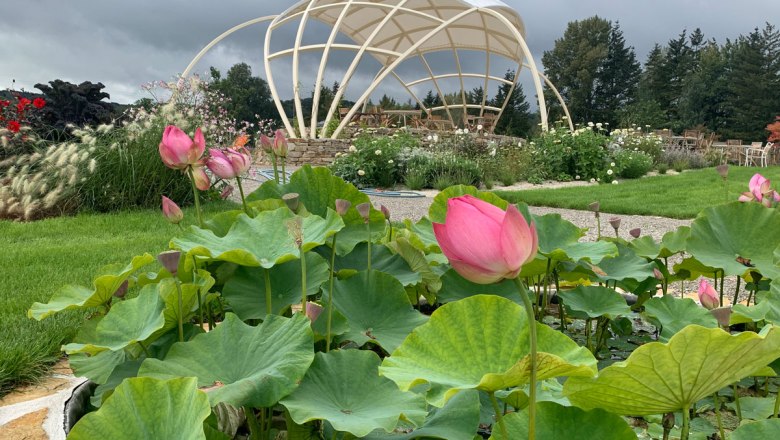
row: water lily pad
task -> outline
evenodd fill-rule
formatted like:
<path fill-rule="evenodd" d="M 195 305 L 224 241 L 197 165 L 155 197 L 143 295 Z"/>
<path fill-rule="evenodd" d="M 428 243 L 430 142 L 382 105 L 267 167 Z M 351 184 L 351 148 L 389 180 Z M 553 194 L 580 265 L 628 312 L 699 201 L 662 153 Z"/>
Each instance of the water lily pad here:
<path fill-rule="evenodd" d="M 367 440 L 407 440 L 423 438 L 428 439 L 461 440 L 473 440 L 479 424 L 480 400 L 477 392 L 471 391 L 458 393 L 441 408 L 432 408 L 422 426 L 416 429 L 412 424 L 402 422 L 393 433 L 387 433 L 377 429 L 362 439 Z"/>
<path fill-rule="evenodd" d="M 429 208 L 428 217 L 432 222 L 441 223 L 445 223 L 447 208 L 447 199 L 458 197 L 465 195 L 470 195 L 499 207 L 504 210 L 508 207 L 508 202 L 491 192 L 483 192 L 472 186 L 460 185 L 456 185 L 447 188 L 436 195 L 432 203 Z"/>
<path fill-rule="evenodd" d="M 387 432 L 393 430 L 400 418 L 405 418 L 416 424 L 422 424 L 426 414 L 424 398 L 420 395 L 399 390 L 392 381 L 377 375 L 377 369 L 381 360 L 374 352 L 357 350 L 340 350 L 327 353 L 317 353 L 314 361 L 296 390 L 280 402 L 287 408 L 293 420 L 299 424 L 314 420 L 327 420 L 336 430 L 348 432 L 358 437 L 364 436 L 376 429 L 382 429 Z"/>
<path fill-rule="evenodd" d="M 96 338 L 87 343 L 70 343 L 63 346 L 63 351 L 70 354 L 85 353 L 92 355 L 105 350 L 117 351 L 137 342 L 146 340 L 155 332 L 164 326 L 165 320 L 163 313 L 164 303 L 155 289 L 144 289 L 137 297 L 120 302 L 114 305 L 109 312 L 97 325 L 95 331 Z"/>
<path fill-rule="evenodd" d="M 68 439 L 78 440 L 107 439 L 145 440 L 152 439 L 178 439 L 187 440 L 206 439 L 202 424 L 211 412 L 208 399 L 205 393 L 198 391 L 195 378 L 186 377 L 165 381 L 149 378 L 130 378 L 117 387 L 112 395 L 99 410 L 86 415 L 75 425 L 68 435 Z"/>
<path fill-rule="evenodd" d="M 687 242 L 687 250 L 703 264 L 724 270 L 727 276 L 733 275 L 742 276 L 753 266 L 766 277 L 773 278 L 780 276 L 780 270 L 774 263 L 773 253 L 780 240 L 780 212 L 774 209 L 767 208 L 757 203 L 733 203 L 708 208 L 701 212 L 691 227 L 691 235 Z"/>
<path fill-rule="evenodd" d="M 564 393 L 573 404 L 584 409 L 601 408 L 617 414 L 639 416 L 679 411 L 722 388 L 747 376 L 765 366 L 777 358 L 780 347 L 780 330 L 773 327 L 760 335 L 750 332 L 732 335 L 718 328 L 706 328 L 696 325 L 689 325 L 670 339 L 668 343 L 653 342 L 641 346 L 634 351 L 626 361 L 616 363 L 600 371 L 597 378 L 570 377 L 564 385 Z"/>
<path fill-rule="evenodd" d="M 188 342 L 173 344 L 164 361 L 151 358 L 145 360 L 139 371 L 139 376 L 147 376 L 164 379 L 181 376 L 196 376 L 200 387 L 217 387 L 208 393 L 211 403 L 226 402 L 236 406 L 250 405 L 256 407 L 266 407 L 271 406 L 294 389 L 313 359 L 313 345 L 310 321 L 301 314 L 297 314 L 290 318 L 270 316 L 261 324 L 255 327 L 245 325 L 235 314 L 227 314 L 224 321 L 211 332 L 199 335 Z"/>
<path fill-rule="evenodd" d="M 671 295 L 667 295 L 662 297 L 656 297 L 644 302 L 645 310 L 644 314 L 653 325 L 660 329 L 660 339 L 666 341 L 689 324 L 695 324 L 709 328 L 719 327 L 716 319 L 709 310 L 705 309 L 697 304 L 691 298 L 675 298 Z"/>
<path fill-rule="evenodd" d="M 503 280 L 499 282 L 491 284 L 478 284 L 467 280 L 458 274 L 455 270 L 450 268 L 441 278 L 442 286 L 437 295 L 439 302 L 446 303 L 455 301 L 480 294 L 487 294 L 500 296 L 509 299 L 518 304 L 522 304 L 522 300 L 518 292 L 516 284 L 510 280 Z"/>
<path fill-rule="evenodd" d="M 773 419 L 758 421 L 760 422 L 747 423 L 734 430 L 729 437 L 730 440 L 751 440 L 780 438 L 780 419 L 773 418 Z"/>
<path fill-rule="evenodd" d="M 133 257 L 131 262 L 127 266 L 114 265 L 101 269 L 101 274 L 94 280 L 92 290 L 86 287 L 69 285 L 62 288 L 55 293 L 48 303 L 44 304 L 37 302 L 33 303 L 27 314 L 29 318 L 40 320 L 63 310 L 97 307 L 106 304 L 121 285 L 135 272 L 142 267 L 152 263 L 155 259 L 149 254 Z"/>
<path fill-rule="evenodd" d="M 222 293 L 234 312 L 243 320 L 264 318 L 266 314 L 265 283 L 265 269 L 254 267 L 239 267 L 233 275 L 225 284 Z M 279 314 L 291 305 L 301 302 L 301 261 L 297 259 L 274 266 L 269 270 L 270 274 L 272 298 L 272 314 Z M 307 274 L 307 295 L 315 295 L 322 284 L 329 280 L 329 266 L 327 261 L 318 254 L 310 252 L 305 254 Z"/>
<path fill-rule="evenodd" d="M 392 276 L 375 270 L 368 272 L 362 272 L 345 280 L 335 280 L 333 301 L 334 307 L 346 318 L 350 330 L 341 337 L 361 345 L 370 342 L 377 343 L 389 352 L 395 350 L 413 329 L 425 323 L 427 318 L 412 307 L 402 284 Z"/>
<path fill-rule="evenodd" d="M 631 313 L 631 309 L 627 304 L 625 300 L 619 293 L 612 289 L 598 286 L 578 286 L 576 289 L 558 291 L 558 296 L 562 298 L 566 307 L 574 311 L 587 318 L 597 318 L 601 316 L 605 316 L 611 319 Z"/>
<path fill-rule="evenodd" d="M 384 359 L 380 373 L 396 382 L 401 389 L 407 390 L 419 384 L 428 383 L 430 388 L 426 399 L 433 405 L 439 407 L 460 390 L 473 389 L 491 392 L 520 385 L 529 380 L 528 339 L 528 328 L 526 314 L 522 307 L 505 298 L 489 295 L 478 295 L 447 304 L 436 310 L 427 323 L 415 329 L 392 355 Z M 538 344 L 538 379 L 560 376 L 584 375 L 591 376 L 596 372 L 596 361 L 588 350 L 579 346 L 565 335 L 537 322 Z"/>
<path fill-rule="evenodd" d="M 587 433 L 588 438 L 606 440 L 636 440 L 636 435 L 631 428 L 622 417 L 597 409 L 586 411 L 576 407 L 564 406 L 551 402 L 539 402 L 537 406 L 536 425 L 535 431 L 537 440 L 556 440 L 582 438 L 583 433 Z M 508 414 L 503 418 L 507 431 L 509 439 L 517 439 L 528 438 L 528 410 Z M 499 440 L 506 439 L 498 425 L 494 422 L 490 439 Z"/>
<path fill-rule="evenodd" d="M 244 266 L 271 268 L 275 265 L 298 258 L 299 252 L 288 230 L 288 222 L 296 216 L 287 208 L 281 208 L 276 210 L 261 212 L 254 219 L 244 215 L 237 217 L 236 221 L 224 237 L 219 237 L 209 230 L 192 226 L 182 237 L 174 238 L 171 243 L 172 246 L 190 254 L 234 263 Z M 302 218 L 303 241 L 303 250 L 307 251 L 326 242 L 328 238 L 343 228 L 344 224 L 340 217 L 330 209 L 324 218 L 314 215 L 307 216 Z"/>

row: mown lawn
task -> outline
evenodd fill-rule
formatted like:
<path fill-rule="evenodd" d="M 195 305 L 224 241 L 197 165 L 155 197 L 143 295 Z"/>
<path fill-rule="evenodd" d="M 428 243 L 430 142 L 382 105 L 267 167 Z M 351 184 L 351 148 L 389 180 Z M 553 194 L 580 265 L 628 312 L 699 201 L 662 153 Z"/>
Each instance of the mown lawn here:
<path fill-rule="evenodd" d="M 737 199 L 740 193 L 747 191 L 748 182 L 753 175 L 758 172 L 773 181 L 773 188 L 780 188 L 780 167 L 759 168 L 731 166 L 729 170 L 728 185 L 728 198 L 724 193 L 723 181 L 714 168 L 686 171 L 677 175 L 661 175 L 631 180 L 622 180 L 616 185 L 607 184 L 596 186 L 577 187 L 515 191 L 496 191 L 498 195 L 512 202 L 522 202 L 535 206 L 543 206 L 585 210 L 593 201 L 599 201 L 602 212 L 631 215 L 652 215 L 683 219 L 694 218 L 702 209 Z"/>
<path fill-rule="evenodd" d="M 38 322 L 27 318 L 26 311 L 33 302 L 46 302 L 57 289 L 66 284 L 92 285 L 92 280 L 103 266 L 116 263 L 125 264 L 134 256 L 147 252 L 155 254 L 166 249 L 171 238 L 179 232 L 179 228 L 164 221 L 158 209 L 107 214 L 83 214 L 73 217 L 62 217 L 27 223 L 0 221 L 0 397 L 17 384 L 33 382 L 46 372 L 50 365 L 60 357 L 60 346 L 74 336 L 84 316 L 83 312 L 66 313 L 53 316 Z M 227 202 L 206 204 L 205 212 L 219 212 L 235 205 Z M 185 222 L 194 220 L 194 211 L 185 209 Z"/>

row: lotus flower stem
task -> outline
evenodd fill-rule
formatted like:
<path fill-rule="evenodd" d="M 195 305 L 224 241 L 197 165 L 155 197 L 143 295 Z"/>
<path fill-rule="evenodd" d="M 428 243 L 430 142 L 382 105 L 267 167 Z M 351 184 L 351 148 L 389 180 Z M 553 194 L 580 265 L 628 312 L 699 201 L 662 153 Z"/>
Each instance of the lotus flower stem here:
<path fill-rule="evenodd" d="M 532 306 L 527 289 L 518 276 L 515 280 L 527 314 L 529 329 L 529 358 L 530 366 L 529 389 L 529 431 L 528 440 L 535 440 L 536 390 L 537 364 L 537 347 L 536 322 Z M 510 437 L 504 435 L 507 439 Z"/>
<path fill-rule="evenodd" d="M 591 346 L 591 337 L 592 323 L 590 319 L 586 319 L 586 325 L 585 329 L 586 337 L 586 348 L 587 348 L 592 352 L 594 351 Z"/>
<path fill-rule="evenodd" d="M 738 388 L 736 383 L 733 383 L 732 386 L 733 391 L 736 414 L 738 418 L 738 420 L 741 424 L 742 418 L 742 414 L 740 401 L 738 392 Z"/>
<path fill-rule="evenodd" d="M 178 319 L 178 332 L 179 342 L 184 342 L 183 327 L 183 296 L 182 291 L 179 280 L 175 278 L 175 283 L 177 291 L 178 301 L 178 311 L 177 315 Z"/>
<path fill-rule="evenodd" d="M 301 263 L 301 274 L 302 296 L 302 308 L 301 312 L 306 314 L 307 291 L 307 287 L 306 266 L 306 261 L 305 254 L 302 249 L 302 245 L 299 245 L 299 252 Z"/>
<path fill-rule="evenodd" d="M 147 359 L 151 357 L 146 347 L 143 343 L 142 341 L 138 341 L 139 346 L 141 347 Z"/>
<path fill-rule="evenodd" d="M 279 179 L 278 166 L 277 161 L 277 157 L 275 153 L 271 153 L 272 162 L 274 174 L 274 181 L 278 184 L 280 183 Z"/>
<path fill-rule="evenodd" d="M 690 409 L 687 405 L 682 408 L 682 422 L 681 435 L 680 440 L 688 440 L 689 436 L 690 426 Z"/>
<path fill-rule="evenodd" d="M 264 269 L 265 289 L 266 313 L 267 314 L 272 314 L 272 294 L 270 273 L 270 269 Z"/>
<path fill-rule="evenodd" d="M 196 210 L 196 215 L 198 220 L 198 224 L 200 228 L 204 227 L 201 211 L 199 196 L 198 189 L 197 189 L 193 172 L 192 168 L 191 166 L 187 168 L 188 175 L 190 179 L 192 188 L 194 195 L 194 199 Z"/>
<path fill-rule="evenodd" d="M 281 172 L 282 182 L 283 184 L 287 183 L 286 180 L 287 175 L 286 177 L 285 164 L 286 160 L 283 156 L 281 159 Z"/>
<path fill-rule="evenodd" d="M 598 215 L 596 215 L 597 227 L 597 240 L 600 240 L 601 238 L 601 229 L 600 216 Z"/>
<path fill-rule="evenodd" d="M 734 297 L 732 301 L 732 305 L 737 304 L 739 292 L 741 287 L 741 277 L 737 276 L 736 288 L 735 289 Z"/>
<path fill-rule="evenodd" d="M 240 177 L 236 176 L 236 180 L 239 190 L 242 202 L 243 208 L 246 214 L 251 217 L 251 215 L 246 202 L 245 197 L 245 196 Z"/>
<path fill-rule="evenodd" d="M 262 438 L 262 428 L 258 422 L 257 417 L 254 412 L 254 409 L 250 406 L 246 405 L 244 408 L 245 415 L 249 428 L 250 434 L 249 438 L 254 440 Z M 264 414 L 263 410 L 260 414 Z"/>
<path fill-rule="evenodd" d="M 496 416 L 496 420 L 500 430 L 503 438 L 508 440 L 510 438 L 508 435 L 505 424 L 504 424 L 502 411 L 500 409 L 494 392 L 489 393 L 490 400 L 494 410 Z M 528 436 L 532 439 L 533 437 Z"/>
<path fill-rule="evenodd" d="M 717 391 L 713 395 L 717 425 L 719 432 L 720 438 L 725 440 L 726 438 L 723 427 L 721 414 L 720 411 L 720 403 Z"/>
<path fill-rule="evenodd" d="M 334 234 L 332 248 L 330 264 L 329 284 L 328 305 L 327 303 L 328 311 L 326 329 L 326 353 L 330 351 L 332 322 L 332 316 L 334 288 L 335 261 L 336 251 L 336 244 L 337 234 Z"/>
<path fill-rule="evenodd" d="M 780 390 L 777 390 L 777 392 L 774 406 L 773 417 L 777 419 L 780 415 Z"/>
<path fill-rule="evenodd" d="M 371 269 L 371 235 L 370 224 L 367 220 L 366 222 L 367 238 L 367 270 L 370 271 Z"/>

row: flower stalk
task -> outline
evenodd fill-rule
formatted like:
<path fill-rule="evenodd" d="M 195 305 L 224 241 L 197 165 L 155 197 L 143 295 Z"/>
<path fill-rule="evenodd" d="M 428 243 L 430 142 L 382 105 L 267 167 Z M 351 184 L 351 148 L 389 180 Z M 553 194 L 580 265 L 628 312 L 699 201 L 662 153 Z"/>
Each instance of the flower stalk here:
<path fill-rule="evenodd" d="M 530 298 L 526 287 L 519 278 L 514 278 L 524 305 L 526 311 L 529 328 L 529 361 L 530 365 L 529 380 L 529 426 L 528 440 L 535 440 L 536 391 L 537 375 L 537 346 L 536 323 Z"/>
<path fill-rule="evenodd" d="M 192 167 L 188 167 L 187 172 L 190 179 L 193 192 L 196 211 L 196 215 L 200 229 L 204 227 L 201 210 L 198 189 L 196 185 Z"/>

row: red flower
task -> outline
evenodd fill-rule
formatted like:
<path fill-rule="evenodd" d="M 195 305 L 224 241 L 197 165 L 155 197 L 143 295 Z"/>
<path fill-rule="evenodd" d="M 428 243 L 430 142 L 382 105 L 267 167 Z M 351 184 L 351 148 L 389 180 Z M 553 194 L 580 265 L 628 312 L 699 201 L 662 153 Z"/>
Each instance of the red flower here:
<path fill-rule="evenodd" d="M 16 133 L 20 131 L 20 123 L 17 121 L 13 120 L 8 123 L 7 127 L 12 133 Z"/>
<path fill-rule="evenodd" d="M 33 100 L 32 103 L 35 108 L 40 109 L 42 108 L 46 105 L 46 101 L 42 98 L 38 97 Z"/>
<path fill-rule="evenodd" d="M 6 100 L 0 100 L 0 108 L 4 108 L 10 105 L 10 101 Z"/>
<path fill-rule="evenodd" d="M 27 98 L 20 98 L 18 104 L 18 106 L 23 107 L 25 107 L 31 104 L 31 101 Z"/>

